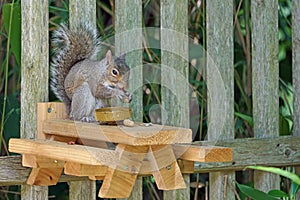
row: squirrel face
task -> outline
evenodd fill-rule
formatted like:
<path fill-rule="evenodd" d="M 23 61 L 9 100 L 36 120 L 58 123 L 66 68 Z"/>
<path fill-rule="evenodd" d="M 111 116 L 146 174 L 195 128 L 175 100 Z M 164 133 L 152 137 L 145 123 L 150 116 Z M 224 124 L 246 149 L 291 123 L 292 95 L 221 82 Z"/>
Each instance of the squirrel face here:
<path fill-rule="evenodd" d="M 127 88 L 130 70 L 128 66 L 126 64 L 125 60 L 122 56 L 120 57 L 113 57 L 110 51 L 108 51 L 106 55 L 107 65 L 107 74 L 108 84 L 112 87 L 116 87 L 122 90 L 126 89 Z"/>

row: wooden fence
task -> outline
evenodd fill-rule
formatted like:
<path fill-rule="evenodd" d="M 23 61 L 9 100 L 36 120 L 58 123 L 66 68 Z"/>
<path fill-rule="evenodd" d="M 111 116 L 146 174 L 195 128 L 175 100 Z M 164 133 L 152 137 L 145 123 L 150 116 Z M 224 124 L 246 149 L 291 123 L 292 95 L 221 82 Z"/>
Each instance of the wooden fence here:
<path fill-rule="evenodd" d="M 208 0 L 206 4 L 207 52 L 216 65 L 225 84 L 226 99 L 220 99 L 218 80 L 208 62 L 207 73 L 207 84 L 211 95 L 208 102 L 210 124 L 208 128 L 208 141 L 198 143 L 213 144 L 221 146 L 233 147 L 235 160 L 231 163 L 219 163 L 211 164 L 195 163 L 195 169 L 197 173 L 209 172 L 210 195 L 209 199 L 235 199 L 233 190 L 225 185 L 235 179 L 235 171 L 239 170 L 248 165 L 262 165 L 283 166 L 300 164 L 300 155 L 299 151 L 300 135 L 300 10 L 300 0 L 293 1 L 293 72 L 294 98 L 294 125 L 293 130 L 294 136 L 279 137 L 279 100 L 278 89 L 279 75 L 278 52 L 278 1 L 251 0 L 252 34 L 252 63 L 254 138 L 234 140 L 234 54 L 233 50 L 234 10 L 232 0 Z M 22 80 L 21 103 L 21 138 L 36 138 L 36 102 L 48 102 L 48 67 L 49 63 L 48 12 L 48 1 L 22 0 Z M 22 199 L 47 199 L 48 187 L 24 185 L 30 169 L 21 167 L 21 157 L 0 157 L 0 185 L 22 185 Z M 161 29 L 172 29 L 186 35 L 188 34 L 188 0 L 161 0 Z M 115 0 L 115 27 L 116 35 L 125 31 L 137 28 L 142 28 L 142 0 Z M 89 20 L 92 24 L 96 24 L 96 17 L 95 0 L 82 1 L 78 0 L 69 0 L 69 19 L 71 27 L 83 19 Z M 69 182 L 70 190 L 70 199 L 95 199 L 96 195 L 95 182 L 82 178 L 66 176 L 61 177 L 60 181 Z M 126 35 L 116 38 L 116 52 L 125 52 L 129 49 L 142 49 L 142 30 L 134 35 Z M 254 178 L 255 187 L 265 191 L 279 187 L 279 176 L 255 171 Z M 188 63 L 163 50 L 161 64 L 171 66 L 183 76 L 188 78 Z M 161 47 L 171 47 L 178 50 L 181 55 L 186 55 L 188 51 L 188 41 L 180 40 L 172 35 L 167 35 L 161 32 Z M 142 88 L 136 92 L 134 101 L 132 104 L 135 120 L 142 120 Z M 164 192 L 164 199 L 189 199 L 190 194 L 189 189 Z M 176 119 L 176 115 L 162 114 L 162 120 L 173 125 L 189 127 L 189 118 L 185 117 L 184 121 Z M 174 107 L 174 97 L 165 89 L 161 89 L 162 106 L 167 109 Z M 142 65 L 142 51 L 134 51 L 128 54 L 128 65 L 133 66 Z M 142 199 L 142 178 L 139 178 L 130 199 Z M 133 74 L 132 80 L 134 84 L 143 85 L 142 68 Z M 189 113 L 188 98 L 182 95 L 187 106 L 183 106 L 177 111 L 181 114 Z M 176 81 L 176 77 L 171 77 L 166 73 L 161 73 L 161 82 Z M 173 89 L 177 91 L 185 91 L 181 84 L 175 84 Z M 225 125 L 221 126 L 213 121 L 224 121 Z M 189 177 L 185 176 L 185 181 L 189 183 Z"/>

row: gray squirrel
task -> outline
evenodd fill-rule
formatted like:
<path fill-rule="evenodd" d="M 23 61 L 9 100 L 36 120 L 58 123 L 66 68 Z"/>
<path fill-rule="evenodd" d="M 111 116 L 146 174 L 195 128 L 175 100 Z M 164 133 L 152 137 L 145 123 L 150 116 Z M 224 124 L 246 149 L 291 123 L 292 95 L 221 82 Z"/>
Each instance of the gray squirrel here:
<path fill-rule="evenodd" d="M 117 57 L 113 56 L 110 50 L 107 51 L 105 58 L 99 61 L 94 59 L 101 48 L 101 41 L 98 35 L 97 30 L 86 24 L 81 23 L 78 27 L 73 30 L 68 29 L 67 24 L 62 24 L 58 29 L 53 32 L 52 40 L 51 40 L 54 53 L 50 67 L 51 71 L 51 76 L 50 87 L 59 100 L 61 100 L 66 106 L 70 119 L 91 122 L 95 122 L 94 114 L 95 110 L 105 106 L 105 100 L 117 97 L 127 104 L 131 101 L 132 95 L 126 89 L 128 85 L 129 73 L 129 68 L 126 64 L 124 55 Z"/>

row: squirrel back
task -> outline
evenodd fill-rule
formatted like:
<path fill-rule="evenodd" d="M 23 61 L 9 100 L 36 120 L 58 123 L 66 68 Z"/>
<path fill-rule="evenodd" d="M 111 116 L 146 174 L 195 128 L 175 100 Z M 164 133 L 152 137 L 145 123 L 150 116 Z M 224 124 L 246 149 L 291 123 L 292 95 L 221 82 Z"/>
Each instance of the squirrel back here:
<path fill-rule="evenodd" d="M 71 101 L 68 97 L 65 90 L 64 86 L 64 82 L 66 77 L 73 66 L 78 62 L 85 59 L 93 59 L 97 54 L 100 50 L 101 45 L 101 41 L 95 28 L 93 28 L 87 24 L 82 23 L 77 27 L 73 30 L 69 29 L 66 24 L 61 25 L 58 29 L 53 32 L 51 43 L 53 51 L 52 61 L 50 66 L 51 72 L 51 77 L 50 86 L 52 90 L 59 100 L 63 101 L 66 105 L 68 109 L 69 108 Z"/>

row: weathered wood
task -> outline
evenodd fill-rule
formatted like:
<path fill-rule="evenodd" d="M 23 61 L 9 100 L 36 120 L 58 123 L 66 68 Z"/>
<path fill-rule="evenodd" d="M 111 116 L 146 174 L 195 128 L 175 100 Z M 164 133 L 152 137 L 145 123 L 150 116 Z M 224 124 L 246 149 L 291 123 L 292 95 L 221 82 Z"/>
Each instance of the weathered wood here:
<path fill-rule="evenodd" d="M 20 134 L 22 138 L 35 138 L 37 133 L 36 128 L 37 128 L 36 105 L 37 102 L 48 101 L 48 68 L 49 64 L 48 25 L 49 23 L 48 4 L 47 0 L 38 1 L 32 0 L 21 1 L 21 31 L 22 29 L 21 38 L 21 64 L 22 68 L 21 72 L 21 83 L 22 87 L 21 92 L 21 111 Z M 43 187 L 21 186 L 21 199 L 48 199 L 48 187 Z"/>
<path fill-rule="evenodd" d="M 69 199 L 71 200 L 75 199 L 77 200 L 81 200 L 96 199 L 96 186 L 95 181 L 73 181 L 68 183 L 69 185 Z"/>
<path fill-rule="evenodd" d="M 96 24 L 96 1 L 94 0 L 87 0 L 83 2 L 84 1 L 78 0 L 70 0 L 69 3 L 69 25 L 71 30 L 77 28 L 78 24 L 83 22 L 95 28 L 97 27 Z M 95 181 L 89 181 L 85 182 L 81 182 L 69 183 L 70 187 L 69 195 L 69 199 L 83 199 L 81 200 L 90 199 L 96 199 L 96 186 Z M 88 192 L 92 192 L 89 195 Z"/>
<path fill-rule="evenodd" d="M 161 48 L 161 81 L 162 121 L 163 125 L 172 125 L 184 127 L 189 127 L 189 95 L 188 68 L 188 61 L 189 63 L 188 54 L 188 0 L 162 0 L 161 3 Z M 188 186 L 185 190 L 167 191 L 164 192 L 164 199 L 190 199 L 190 189 Z M 189 185 L 189 175 L 184 175 L 185 182 Z"/>
<path fill-rule="evenodd" d="M 293 110 L 294 110 L 293 115 L 293 135 L 295 135 L 300 136 L 300 22 L 300 2 L 299 0 L 295 0 L 294 2 L 293 0 L 292 22 L 292 44 L 293 50 L 292 48 L 293 58 L 293 82 L 294 94 L 293 92 L 294 97 L 294 101 Z"/>
<path fill-rule="evenodd" d="M 214 145 L 226 147 L 231 147 L 233 150 L 233 161 L 225 163 L 195 163 L 195 171 L 202 173 L 211 171 L 228 170 L 240 170 L 250 165 L 256 165 L 279 166 L 294 166 L 300 164 L 300 149 L 299 145 L 300 141 L 300 137 L 288 136 L 281 136 L 273 139 L 267 138 L 254 138 L 240 139 L 210 142 L 196 142 L 202 145 Z"/>
<path fill-rule="evenodd" d="M 300 22 L 300 1 L 298 0 L 294 0 L 293 2 L 292 19 L 292 55 L 293 53 L 292 61 L 293 69 L 292 67 L 293 75 L 294 100 L 293 111 L 293 135 L 298 136 L 300 136 Z M 300 167 L 296 167 L 296 174 L 300 174 Z M 297 195 L 296 199 L 300 199 L 300 192 L 298 192 Z"/>
<path fill-rule="evenodd" d="M 233 148 L 233 161 L 225 163 L 195 163 L 195 172 L 204 173 L 223 170 L 242 170 L 247 166 L 255 164 L 256 165 L 285 166 L 293 166 L 300 165 L 300 149 L 299 145 L 300 141 L 300 137 L 288 136 L 284 136 L 271 139 L 267 138 L 256 138 L 240 139 L 220 141 L 213 141 L 197 142 L 193 145 L 208 145 L 206 146 L 214 145 Z M 0 185 L 16 185 L 25 183 L 30 172 L 30 168 L 22 167 L 22 161 L 20 156 L 11 156 L 7 157 L 0 157 Z M 84 178 L 62 175 L 59 182 L 64 182 L 72 180 L 85 180 L 88 178 Z M 179 161 L 179 167 L 181 162 Z M 150 173 L 146 173 L 148 176 Z"/>
<path fill-rule="evenodd" d="M 253 68 L 252 70 L 253 106 L 254 136 L 257 138 L 265 138 L 263 137 L 271 138 L 279 135 L 279 99 L 278 90 L 279 76 L 278 53 L 278 1 L 263 1 L 255 0 L 251 2 L 252 31 L 252 64 Z M 272 189 L 279 189 L 279 176 L 272 174 L 259 171 L 254 171 L 254 184 L 256 188 L 266 192 Z"/>
<path fill-rule="evenodd" d="M 11 139 L 9 142 L 9 151 L 12 152 L 26 154 L 31 154 L 50 158 L 65 161 L 75 162 L 84 164 L 93 165 L 105 165 L 107 166 L 115 164 L 115 156 L 118 156 L 113 150 L 99 149 L 94 147 L 90 147 L 81 145 L 70 145 L 66 143 L 59 142 L 46 140 L 39 140 L 17 139 Z"/>
<path fill-rule="evenodd" d="M 206 1 L 206 13 L 207 27 L 206 31 L 207 37 L 207 74 L 208 112 L 208 140 L 218 140 L 234 138 L 234 64 L 233 53 L 234 49 L 233 42 L 233 1 L 231 0 L 220 1 L 216 0 Z M 230 183 L 234 184 L 235 183 L 231 180 L 235 178 L 235 172 L 224 172 L 210 173 L 209 190 L 209 199 L 234 199 L 234 191 L 229 187 L 225 187 L 226 184 L 223 177 L 227 176 Z"/>
<path fill-rule="evenodd" d="M 79 22 L 83 22 L 87 23 L 96 28 L 96 1 L 94 0 L 85 0 L 83 5 L 82 1 L 78 0 L 70 0 L 69 3 L 69 24 L 71 29 L 73 29 L 77 26 Z"/>
<path fill-rule="evenodd" d="M 142 75 L 143 71 L 142 54 L 142 40 L 143 42 L 142 25 L 143 14 L 142 10 L 143 2 L 139 0 L 116 0 L 115 3 L 115 52 L 116 56 L 120 56 L 122 54 L 126 54 L 126 62 L 130 68 L 130 73 L 129 88 L 132 93 L 134 97 L 132 100 L 131 104 L 133 119 L 136 121 L 143 121 L 143 97 L 142 90 L 143 82 Z"/>

